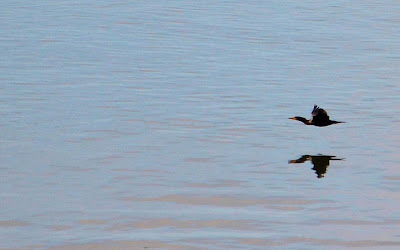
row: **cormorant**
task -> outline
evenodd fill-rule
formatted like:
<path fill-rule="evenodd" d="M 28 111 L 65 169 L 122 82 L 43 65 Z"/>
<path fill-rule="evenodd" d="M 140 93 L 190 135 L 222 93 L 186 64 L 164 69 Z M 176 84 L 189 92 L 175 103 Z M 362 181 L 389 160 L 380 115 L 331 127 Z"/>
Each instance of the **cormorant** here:
<path fill-rule="evenodd" d="M 320 108 L 316 105 L 314 105 L 314 108 L 312 112 L 311 113 L 313 117 L 312 119 L 308 120 L 306 118 L 297 116 L 295 117 L 290 118 L 288 119 L 296 120 L 300 121 L 307 125 L 312 125 L 320 127 L 328 126 L 334 124 L 341 123 L 345 123 L 343 122 L 330 120 L 330 119 L 327 113 L 324 109 Z"/>

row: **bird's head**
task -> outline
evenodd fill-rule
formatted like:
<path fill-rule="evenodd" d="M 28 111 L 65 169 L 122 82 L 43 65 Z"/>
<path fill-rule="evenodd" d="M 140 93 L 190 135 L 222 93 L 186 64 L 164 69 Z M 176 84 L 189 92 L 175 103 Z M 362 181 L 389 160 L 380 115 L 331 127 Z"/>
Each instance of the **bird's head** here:
<path fill-rule="evenodd" d="M 307 120 L 306 118 L 297 116 L 296 117 L 288 118 L 290 119 L 300 121 L 307 125 L 310 125 L 311 124 L 311 120 Z"/>
<path fill-rule="evenodd" d="M 305 118 L 297 116 L 296 117 L 292 117 L 288 119 L 296 120 L 300 120 L 305 119 Z"/>

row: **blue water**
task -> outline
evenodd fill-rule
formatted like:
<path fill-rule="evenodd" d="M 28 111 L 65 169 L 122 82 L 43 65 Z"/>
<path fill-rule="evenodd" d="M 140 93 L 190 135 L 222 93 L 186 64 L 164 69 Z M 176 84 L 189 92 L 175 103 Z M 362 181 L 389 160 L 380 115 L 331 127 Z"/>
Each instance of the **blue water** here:
<path fill-rule="evenodd" d="M 258 1 L 234 3 L 225 1 L 157 1 L 116 1 L 82 1 L 5 1 L 0 9 L 0 153 L 0 248 L 57 248 L 72 249 L 88 247 L 229 248 L 279 248 L 398 247 L 400 243 L 400 194 L 400 155 L 400 91 L 399 6 L 394 2 L 368 1 Z M 322 128 L 305 125 L 287 118 L 294 116 L 310 117 L 314 103 L 327 110 L 332 119 L 347 123 Z M 319 156 L 335 156 L 318 176 L 311 160 L 296 164 L 287 163 L 305 156 Z"/>

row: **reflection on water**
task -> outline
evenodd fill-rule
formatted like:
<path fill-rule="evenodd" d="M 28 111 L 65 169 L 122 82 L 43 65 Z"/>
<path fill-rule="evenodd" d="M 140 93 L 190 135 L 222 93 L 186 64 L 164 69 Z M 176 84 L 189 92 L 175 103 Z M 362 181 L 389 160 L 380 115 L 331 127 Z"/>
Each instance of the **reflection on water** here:
<path fill-rule="evenodd" d="M 300 159 L 295 160 L 291 160 L 288 162 L 289 164 L 296 163 L 303 163 L 310 160 L 313 165 L 313 169 L 316 173 L 318 178 L 323 178 L 325 174 L 326 173 L 330 163 L 330 160 L 344 160 L 344 158 L 335 158 L 336 156 L 323 155 L 320 154 L 316 155 L 304 155 L 299 158 Z"/>

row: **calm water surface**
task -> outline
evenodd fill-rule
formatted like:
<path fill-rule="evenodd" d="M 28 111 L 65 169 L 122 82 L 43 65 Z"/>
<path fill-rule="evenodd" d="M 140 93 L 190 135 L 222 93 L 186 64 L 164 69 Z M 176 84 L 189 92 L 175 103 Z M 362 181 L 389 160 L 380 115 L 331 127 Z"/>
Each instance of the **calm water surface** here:
<path fill-rule="evenodd" d="M 223 1 L 121 1 L 113 3 L 106 1 L 5 1 L 0 9 L 0 115 L 0 248 L 45 248 L 66 249 L 89 248 L 272 248 L 400 247 L 400 134 L 400 59 L 399 4 L 388 1 L 257 1 L 234 3 Z M 287 118 L 297 115 L 309 117 L 314 103 L 327 110 L 332 119 L 347 123 L 322 128 L 307 126 Z"/>

